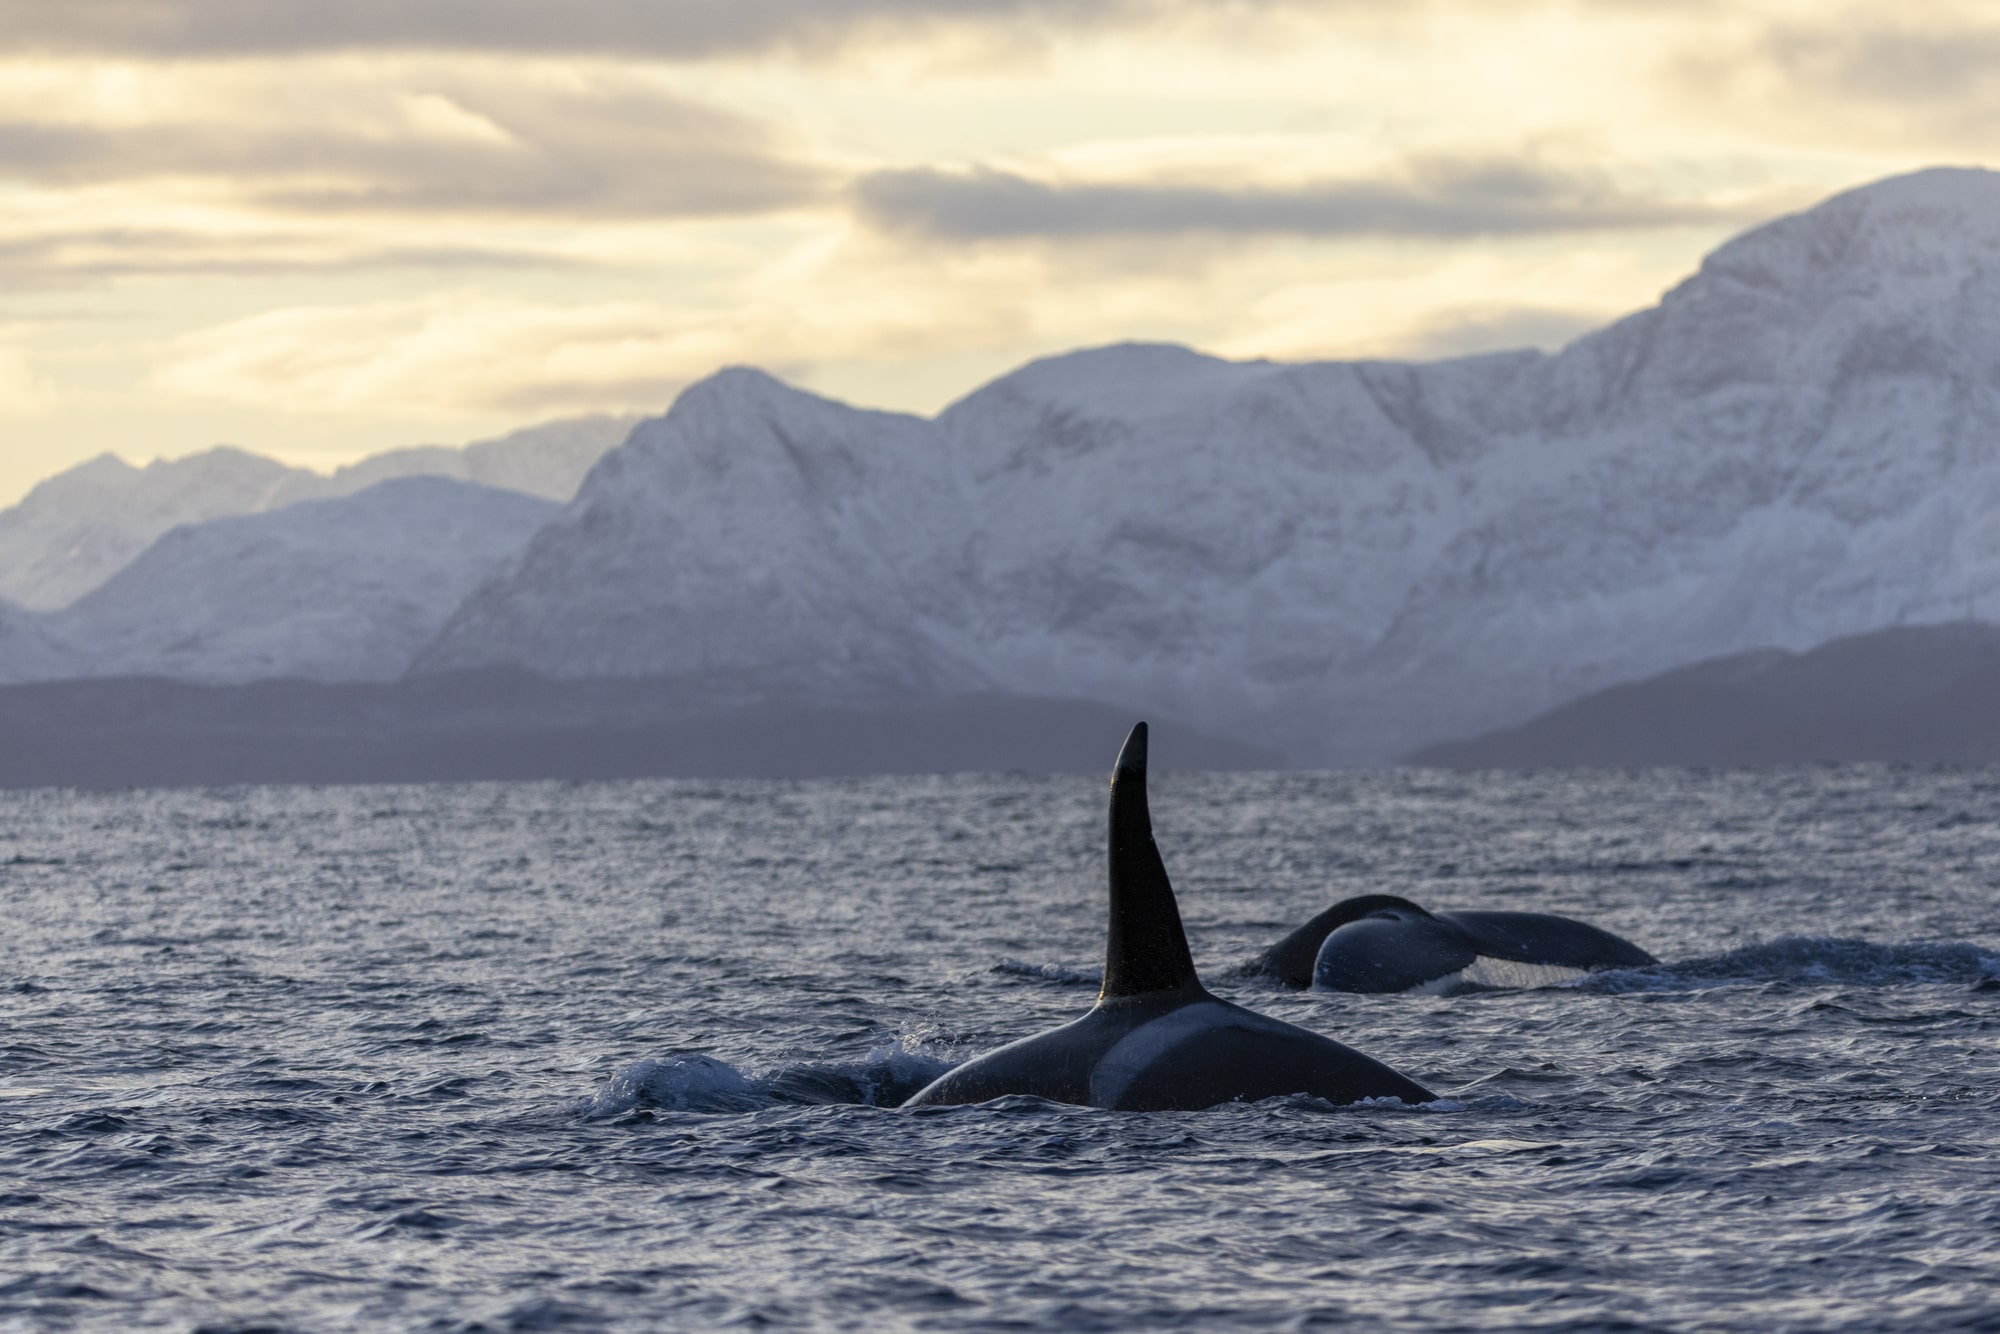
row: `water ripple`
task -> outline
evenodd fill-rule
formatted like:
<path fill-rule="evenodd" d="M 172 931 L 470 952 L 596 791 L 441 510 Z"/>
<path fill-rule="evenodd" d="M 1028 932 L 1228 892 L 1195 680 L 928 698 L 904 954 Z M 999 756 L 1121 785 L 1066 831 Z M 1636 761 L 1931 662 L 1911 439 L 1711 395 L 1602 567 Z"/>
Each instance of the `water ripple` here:
<path fill-rule="evenodd" d="M 1018 777 L 308 789 L 0 797 L 0 886 L 11 942 L 0 991 L 0 1327 L 646 1329 L 744 1324 L 921 1329 L 1925 1329 L 2000 1325 L 2000 1068 L 1992 1058 L 2000 1021 L 2000 773 L 1857 767 L 1751 774 L 1162 776 L 1155 818 L 1206 979 L 1219 993 L 1362 1047 L 1447 1095 L 1422 1109 L 1283 1099 L 1198 1113 L 1112 1114 L 1013 1097 L 985 1106 L 898 1111 L 907 1094 L 969 1055 L 1083 1012 L 1102 952 L 1102 784 Z M 1667 961 L 1534 990 L 1401 998 L 1280 992 L 1239 965 L 1333 899 L 1387 889 L 1439 908 L 1548 909 L 1600 921 Z"/>

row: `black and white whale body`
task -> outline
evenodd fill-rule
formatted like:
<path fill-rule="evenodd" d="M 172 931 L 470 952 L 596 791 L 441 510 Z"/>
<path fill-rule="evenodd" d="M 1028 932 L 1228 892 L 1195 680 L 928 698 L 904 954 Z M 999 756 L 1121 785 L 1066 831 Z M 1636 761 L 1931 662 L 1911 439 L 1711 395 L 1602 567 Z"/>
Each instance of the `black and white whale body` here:
<path fill-rule="evenodd" d="M 1259 961 L 1258 969 L 1293 987 L 1368 993 L 1389 993 L 1436 986 L 1536 986 L 1562 981 L 1596 968 L 1640 966 L 1657 962 L 1649 953 L 1621 937 L 1588 924 L 1553 914 L 1504 911 L 1429 912 L 1411 901 L 1390 895 L 1370 895 L 1345 900 L 1322 912 L 1272 947 Z"/>
<path fill-rule="evenodd" d="M 1110 912 L 1103 987 L 1095 1008 L 1073 1023 L 1011 1043 L 957 1067 L 912 1096 L 905 1106 L 962 1105 L 1018 1093 L 1111 1110 L 1196 1110 L 1226 1102 L 1305 1093 L 1340 1104 L 1388 1096 L 1412 1103 L 1432 1100 L 1432 1093 L 1383 1064 L 1333 1040 L 1218 999 L 1202 988 L 1194 968 L 1173 892 L 1151 831 L 1145 781 L 1147 729 L 1140 722 L 1126 741 L 1113 776 L 1110 800 L 1109 875 Z"/>

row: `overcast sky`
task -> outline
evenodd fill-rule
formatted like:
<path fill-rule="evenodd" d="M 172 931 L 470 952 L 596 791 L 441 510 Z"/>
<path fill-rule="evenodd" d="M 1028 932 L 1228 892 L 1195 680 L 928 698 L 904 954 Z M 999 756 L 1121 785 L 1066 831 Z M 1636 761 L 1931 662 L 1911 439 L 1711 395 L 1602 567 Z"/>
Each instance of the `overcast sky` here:
<path fill-rule="evenodd" d="M 464 441 L 578 411 L 662 411 L 680 387 L 726 364 L 751 363 L 852 402 L 929 411 L 1032 356 L 1121 339 L 1168 339 L 1240 357 L 1439 356 L 1528 343 L 1549 347 L 1656 298 L 1741 227 L 1879 177 L 1938 163 L 1989 165 L 2000 136 L 2000 12 L 1993 4 L 1446 0 L 563 0 L 0 0 L 0 504 L 48 474 L 109 448 L 136 462 L 228 442 L 319 467 L 405 443 Z"/>

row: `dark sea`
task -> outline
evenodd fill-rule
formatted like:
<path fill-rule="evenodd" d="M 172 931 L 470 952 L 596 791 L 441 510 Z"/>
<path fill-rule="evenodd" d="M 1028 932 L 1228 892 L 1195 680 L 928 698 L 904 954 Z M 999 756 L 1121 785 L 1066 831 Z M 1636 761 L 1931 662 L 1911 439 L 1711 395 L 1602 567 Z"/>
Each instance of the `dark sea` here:
<path fill-rule="evenodd" d="M 1153 775 L 1153 821 L 1210 989 L 1378 1056 L 1444 1095 L 1437 1105 L 1340 1108 L 1302 1097 L 1188 1113 L 1112 1113 L 1018 1099 L 911 1113 L 895 1104 L 955 1062 L 1088 1009 L 1103 944 L 1104 780 L 1023 776 L 0 794 L 0 1330 L 1060 1329 L 2000 1330 L 2000 771 L 1833 767 L 1759 773 Z M 1559 910 L 1623 933 L 1667 962 L 1542 989 L 1415 997 L 1290 994 L 1243 972 L 1250 957 L 1332 899 L 1379 890 L 1435 907 Z"/>

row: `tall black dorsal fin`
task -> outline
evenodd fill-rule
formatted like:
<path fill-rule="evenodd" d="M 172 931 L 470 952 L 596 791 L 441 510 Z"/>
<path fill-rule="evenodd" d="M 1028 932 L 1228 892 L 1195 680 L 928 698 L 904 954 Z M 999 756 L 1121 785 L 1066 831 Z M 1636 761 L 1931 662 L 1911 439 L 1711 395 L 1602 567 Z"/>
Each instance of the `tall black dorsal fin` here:
<path fill-rule="evenodd" d="M 1146 789 L 1147 725 L 1142 721 L 1133 728 L 1119 756 L 1111 784 L 1109 831 L 1109 923 L 1103 985 L 1099 1001 L 1153 993 L 1201 990 L 1167 873 L 1152 835 Z"/>

